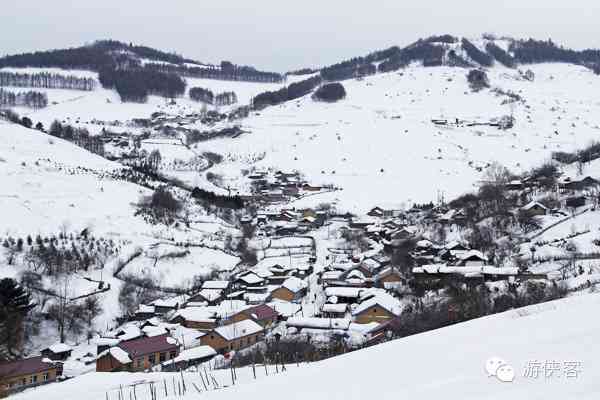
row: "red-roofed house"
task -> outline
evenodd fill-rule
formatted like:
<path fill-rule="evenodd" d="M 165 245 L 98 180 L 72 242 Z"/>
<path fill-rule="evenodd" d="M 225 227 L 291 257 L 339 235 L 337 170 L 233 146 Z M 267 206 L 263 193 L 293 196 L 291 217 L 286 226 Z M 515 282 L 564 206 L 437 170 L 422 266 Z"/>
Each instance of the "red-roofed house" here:
<path fill-rule="evenodd" d="M 179 347 L 177 341 L 167 334 L 148 337 L 143 337 L 119 343 L 117 346 L 108 349 L 98 355 L 96 367 L 96 371 L 100 372 L 125 371 L 143 371 L 153 366 L 174 358 L 179 355 Z"/>
<path fill-rule="evenodd" d="M 41 356 L 20 360 L 0 363 L 0 392 L 5 391 L 9 393 L 27 387 L 35 386 L 56 381 L 57 377 L 62 374 L 62 364 L 52 362 L 52 361 Z"/>
<path fill-rule="evenodd" d="M 268 305 L 264 304 L 261 304 L 256 306 L 248 308 L 237 313 L 233 315 L 225 321 L 225 325 L 234 323 L 249 319 L 252 320 L 260 325 L 264 328 L 267 328 L 273 325 L 278 319 L 278 315 L 276 311 Z"/>

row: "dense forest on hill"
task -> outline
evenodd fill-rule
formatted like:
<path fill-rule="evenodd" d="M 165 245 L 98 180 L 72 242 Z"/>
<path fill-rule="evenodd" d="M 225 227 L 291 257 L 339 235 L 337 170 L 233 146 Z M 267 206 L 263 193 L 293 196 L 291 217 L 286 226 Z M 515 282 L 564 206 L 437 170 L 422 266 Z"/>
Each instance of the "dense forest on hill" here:
<path fill-rule="evenodd" d="M 90 91 L 94 89 L 96 82 L 93 78 L 82 78 L 72 75 L 66 75 L 43 72 L 37 73 L 27 73 L 0 71 L 0 86 L 25 87 L 33 88 L 62 89 Z"/>
<path fill-rule="evenodd" d="M 177 54 L 165 52 L 148 47 L 130 44 L 112 40 L 102 40 L 86 46 L 18 54 L 0 58 L 0 67 L 54 67 L 68 69 L 81 69 L 101 72 L 110 69 L 137 69 L 141 68 L 163 73 L 173 73 L 184 76 L 214 79 L 265 82 L 279 82 L 283 80 L 282 74 L 257 70 L 253 67 L 236 65 L 228 61 L 224 61 L 218 66 L 207 66 L 197 61 L 185 58 Z M 139 59 L 145 59 L 146 63 L 142 63 Z"/>
<path fill-rule="evenodd" d="M 284 102 L 296 99 L 310 93 L 321 84 L 322 80 L 320 76 L 315 76 L 302 81 L 293 83 L 288 86 L 276 91 L 269 91 L 261 93 L 254 97 L 252 104 L 254 109 L 261 109 L 265 107 L 280 104 Z"/>
<path fill-rule="evenodd" d="M 185 92 L 186 84 L 184 80 L 178 75 L 143 69 L 127 70 L 121 70 L 110 68 L 105 68 L 99 72 L 99 79 L 104 88 L 115 88 L 123 102 L 146 102 L 148 95 L 158 95 L 170 98 L 177 97 L 181 95 Z"/>
<path fill-rule="evenodd" d="M 45 108 L 48 104 L 48 99 L 46 94 L 37 91 L 15 92 L 4 89 L 0 87 L 0 107 L 11 107 L 22 106 L 36 109 Z"/>

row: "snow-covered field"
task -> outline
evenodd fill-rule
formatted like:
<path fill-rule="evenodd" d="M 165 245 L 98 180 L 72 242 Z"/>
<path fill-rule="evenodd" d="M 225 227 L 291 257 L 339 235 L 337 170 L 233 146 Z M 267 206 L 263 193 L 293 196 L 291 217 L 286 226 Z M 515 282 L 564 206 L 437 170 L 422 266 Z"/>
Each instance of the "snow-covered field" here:
<path fill-rule="evenodd" d="M 192 248 L 184 249 L 167 245 L 160 245 L 159 248 L 152 248 L 145 251 L 143 255 L 132 261 L 122 272 L 133 276 L 150 278 L 164 287 L 191 287 L 195 277 L 206 277 L 213 271 L 230 270 L 239 262 L 239 258 L 230 255 L 218 250 L 203 248 Z"/>

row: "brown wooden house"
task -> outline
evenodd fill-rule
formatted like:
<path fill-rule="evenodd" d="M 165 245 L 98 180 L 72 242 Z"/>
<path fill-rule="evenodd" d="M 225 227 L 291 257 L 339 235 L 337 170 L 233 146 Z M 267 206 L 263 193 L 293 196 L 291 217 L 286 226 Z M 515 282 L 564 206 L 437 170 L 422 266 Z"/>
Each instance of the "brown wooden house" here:
<path fill-rule="evenodd" d="M 378 294 L 362 301 L 357 308 L 353 310 L 352 314 L 356 323 L 364 324 L 374 322 L 383 322 L 400 315 L 402 308 L 399 300 L 388 294 Z"/>
<path fill-rule="evenodd" d="M 41 351 L 41 355 L 44 357 L 54 361 L 63 361 L 70 357 L 72 352 L 72 348 L 64 343 L 56 343 L 46 348 Z"/>
<path fill-rule="evenodd" d="M 144 337 L 120 343 L 116 346 L 106 350 L 97 357 L 96 371 L 101 372 L 124 371 L 143 371 L 171 359 L 176 358 L 179 354 L 179 347 L 177 341 L 168 335 L 164 334 L 159 336 Z"/>
<path fill-rule="evenodd" d="M 275 299 L 281 300 L 289 302 L 296 302 L 300 300 L 306 293 L 307 283 L 301 279 L 295 277 L 291 277 L 284 281 L 282 286 L 276 289 L 271 293 L 270 298 Z"/>
<path fill-rule="evenodd" d="M 169 322 L 174 323 L 178 323 L 187 328 L 200 330 L 203 331 L 207 331 L 213 329 L 217 326 L 218 322 L 214 312 L 211 312 L 202 307 L 188 307 L 179 310 L 172 316 Z"/>
<path fill-rule="evenodd" d="M 48 362 L 49 360 L 41 356 L 29 358 L 15 361 L 0 363 L 0 393 L 4 392 L 9 393 L 17 391 L 25 388 L 53 382 L 62 374 L 62 364 L 58 363 Z"/>
<path fill-rule="evenodd" d="M 223 353 L 233 350 L 239 350 L 250 346 L 262 340 L 264 333 L 264 328 L 252 320 L 247 319 L 235 323 L 219 327 L 209 332 L 200 338 L 201 344 L 209 346 L 218 352 Z"/>

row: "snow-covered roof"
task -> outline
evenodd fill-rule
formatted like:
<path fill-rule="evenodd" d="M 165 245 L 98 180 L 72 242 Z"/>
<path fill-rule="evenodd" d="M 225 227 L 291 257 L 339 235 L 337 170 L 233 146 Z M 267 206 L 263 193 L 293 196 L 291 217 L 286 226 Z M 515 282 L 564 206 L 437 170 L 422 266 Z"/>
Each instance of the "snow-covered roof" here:
<path fill-rule="evenodd" d="M 361 264 L 366 268 L 371 271 L 372 271 L 380 267 L 381 265 L 382 264 L 378 261 L 372 258 L 368 258 L 364 260 L 363 260 Z"/>
<path fill-rule="evenodd" d="M 338 318 L 325 318 L 309 317 L 303 318 L 299 317 L 290 318 L 285 322 L 288 327 L 302 328 L 323 329 L 335 329 L 348 330 L 350 323 L 350 319 Z"/>
<path fill-rule="evenodd" d="M 326 271 L 322 273 L 321 279 L 326 280 L 333 280 L 337 279 L 341 276 L 342 272 L 343 271 Z"/>
<path fill-rule="evenodd" d="M 229 281 L 219 280 L 208 280 L 210 281 L 205 281 L 202 285 L 202 289 L 218 289 L 222 290 L 227 289 L 230 283 Z"/>
<path fill-rule="evenodd" d="M 487 260 L 487 256 L 486 258 L 481 251 L 475 250 L 468 250 L 470 251 L 463 252 L 457 255 L 457 257 L 461 260 L 465 260 L 472 257 L 478 258 L 482 260 Z"/>
<path fill-rule="evenodd" d="M 267 304 L 276 311 L 280 315 L 286 317 L 290 317 L 298 313 L 301 308 L 301 304 L 292 303 L 284 301 L 276 300 Z"/>
<path fill-rule="evenodd" d="M 416 247 L 419 248 L 429 248 L 432 246 L 432 242 L 426 239 L 423 239 L 416 242 Z"/>
<path fill-rule="evenodd" d="M 53 353 L 56 354 L 68 352 L 72 350 L 72 349 L 69 345 L 62 343 L 58 343 L 58 342 L 46 348 L 49 350 Z"/>
<path fill-rule="evenodd" d="M 97 360 L 109 354 L 119 362 L 119 363 L 124 364 L 128 364 L 132 362 L 132 361 L 127 352 L 119 347 L 112 347 L 104 351 L 97 356 Z"/>
<path fill-rule="evenodd" d="M 175 358 L 173 360 L 174 363 L 189 361 L 206 358 L 208 357 L 215 356 L 217 353 L 212 347 L 208 346 L 200 346 L 184 350 Z"/>
<path fill-rule="evenodd" d="M 257 303 L 264 302 L 269 298 L 270 294 L 271 293 L 268 292 L 264 293 L 245 293 L 243 297 L 247 302 L 252 303 Z"/>
<path fill-rule="evenodd" d="M 238 279 L 247 284 L 258 284 L 264 282 L 264 279 L 254 273 L 250 273 L 240 277 Z"/>
<path fill-rule="evenodd" d="M 546 207 L 542 204 L 536 201 L 532 201 L 521 208 L 526 211 L 527 211 L 534 208 L 540 208 L 544 210 L 547 210 L 547 207 Z"/>
<path fill-rule="evenodd" d="M 325 295 L 328 297 L 336 296 L 337 297 L 355 298 L 359 298 L 362 291 L 366 291 L 366 288 L 346 287 L 327 287 L 325 290 Z"/>
<path fill-rule="evenodd" d="M 154 314 L 155 312 L 155 307 L 151 305 L 148 305 L 140 304 L 138 308 L 135 312 L 137 314 L 147 314 L 145 313 Z"/>
<path fill-rule="evenodd" d="M 189 297 L 188 295 L 178 295 L 180 296 L 176 296 L 168 298 L 164 298 L 156 300 L 150 303 L 150 305 L 157 307 L 175 308 L 184 303 L 186 302 Z"/>
<path fill-rule="evenodd" d="M 295 277 L 290 277 L 283 282 L 282 287 L 283 287 L 289 290 L 294 293 L 300 292 L 300 291 L 304 289 L 309 285 L 305 281 L 299 278 Z"/>
<path fill-rule="evenodd" d="M 445 274 L 460 274 L 466 276 L 479 276 L 483 274 L 492 275 L 508 275 L 510 276 L 519 274 L 518 268 L 514 267 L 498 267 L 483 265 L 485 266 L 448 266 L 444 264 L 432 264 L 413 268 L 413 273 Z"/>
<path fill-rule="evenodd" d="M 178 310 L 171 318 L 171 321 L 178 317 L 182 317 L 185 321 L 204 322 L 215 322 L 216 318 L 216 314 L 214 310 L 207 307 L 187 307 Z"/>
<path fill-rule="evenodd" d="M 142 331 L 138 326 L 131 324 L 132 325 L 127 325 L 108 333 L 106 336 L 119 339 L 123 341 L 134 339 L 142 336 Z"/>
<path fill-rule="evenodd" d="M 238 322 L 232 324 L 219 327 L 213 330 L 226 340 L 230 341 L 231 340 L 253 334 L 263 331 L 263 328 L 258 324 L 252 320 L 249 319 Z"/>
<path fill-rule="evenodd" d="M 370 308 L 377 305 L 396 315 L 400 315 L 403 307 L 398 299 L 386 293 L 380 293 L 362 302 L 353 310 L 352 315 L 357 315 Z"/>
<path fill-rule="evenodd" d="M 208 301 L 215 301 L 221 298 L 223 291 L 220 289 L 204 289 L 197 293 L 197 295 L 199 295 Z"/>
<path fill-rule="evenodd" d="M 322 312 L 339 313 L 343 313 L 347 311 L 348 305 L 348 304 L 343 303 L 333 304 L 327 303 L 322 306 Z"/>

